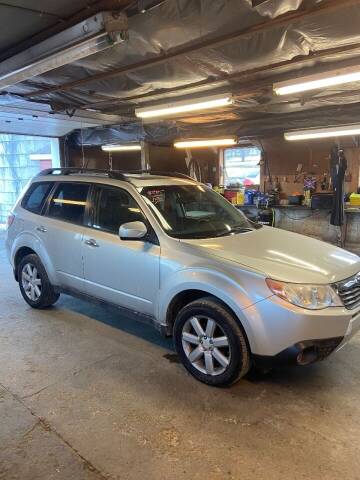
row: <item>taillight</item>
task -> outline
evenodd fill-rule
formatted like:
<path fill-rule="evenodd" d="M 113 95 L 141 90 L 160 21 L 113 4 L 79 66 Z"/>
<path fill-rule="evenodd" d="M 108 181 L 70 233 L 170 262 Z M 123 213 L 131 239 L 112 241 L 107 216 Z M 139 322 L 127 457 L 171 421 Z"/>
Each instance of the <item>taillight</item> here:
<path fill-rule="evenodd" d="M 9 228 L 11 226 L 15 219 L 15 215 L 13 214 L 9 214 L 9 215 L 7 219 L 7 227 Z"/>

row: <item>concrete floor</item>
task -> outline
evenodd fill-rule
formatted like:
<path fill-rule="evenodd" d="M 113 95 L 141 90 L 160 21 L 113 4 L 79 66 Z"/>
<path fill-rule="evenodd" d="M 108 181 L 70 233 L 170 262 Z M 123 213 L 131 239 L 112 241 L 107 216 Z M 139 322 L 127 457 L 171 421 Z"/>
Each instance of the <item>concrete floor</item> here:
<path fill-rule="evenodd" d="M 229 389 L 212 389 L 193 380 L 177 362 L 170 341 L 164 340 L 153 330 L 121 316 L 116 310 L 100 308 L 63 296 L 55 308 L 44 311 L 31 310 L 23 301 L 6 260 L 1 242 L 0 264 L 0 479 L 42 480 L 159 479 L 173 480 L 190 479 L 320 479 L 360 479 L 360 337 L 355 338 L 346 348 L 323 363 L 308 367 L 277 370 L 261 378 L 248 377 Z"/>

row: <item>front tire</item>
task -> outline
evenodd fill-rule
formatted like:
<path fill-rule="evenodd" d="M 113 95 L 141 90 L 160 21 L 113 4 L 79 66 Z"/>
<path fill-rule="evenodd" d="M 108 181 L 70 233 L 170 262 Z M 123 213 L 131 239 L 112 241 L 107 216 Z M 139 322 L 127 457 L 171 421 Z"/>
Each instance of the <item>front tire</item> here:
<path fill-rule="evenodd" d="M 20 290 L 24 299 L 31 307 L 40 309 L 48 307 L 54 304 L 58 300 L 59 296 L 54 290 L 54 289 L 50 282 L 45 269 L 37 254 L 29 254 L 20 261 L 18 268 L 18 275 Z"/>
<path fill-rule="evenodd" d="M 174 341 L 176 350 L 186 369 L 198 380 L 211 386 L 227 386 L 233 384 L 246 374 L 250 367 L 250 352 L 244 332 L 232 314 L 223 304 L 212 297 L 205 297 L 194 301 L 182 308 L 176 318 L 174 326 Z"/>

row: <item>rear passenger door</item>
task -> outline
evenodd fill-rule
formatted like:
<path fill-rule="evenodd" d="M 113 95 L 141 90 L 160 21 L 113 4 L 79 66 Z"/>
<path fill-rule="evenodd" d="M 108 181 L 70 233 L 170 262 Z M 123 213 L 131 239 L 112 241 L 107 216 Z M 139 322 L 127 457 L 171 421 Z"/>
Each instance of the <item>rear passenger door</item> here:
<path fill-rule="evenodd" d="M 83 246 L 84 272 L 88 294 L 145 314 L 154 315 L 155 301 L 158 295 L 159 283 L 159 261 L 160 249 L 155 235 L 153 240 L 149 239 L 131 240 L 126 241 L 119 238 L 119 228 L 121 224 L 133 221 L 147 221 L 139 206 L 130 193 L 119 187 L 100 185 L 94 188 L 93 214 L 84 235 Z"/>
<path fill-rule="evenodd" d="M 87 208 L 90 185 L 86 183 L 67 182 L 61 182 L 57 184 L 51 196 L 45 213 L 45 217 L 42 217 L 42 225 L 39 226 L 39 234 L 45 246 L 56 273 L 57 278 L 61 286 L 84 292 L 84 286 L 82 252 L 82 242 L 84 231 L 84 219 Z"/>

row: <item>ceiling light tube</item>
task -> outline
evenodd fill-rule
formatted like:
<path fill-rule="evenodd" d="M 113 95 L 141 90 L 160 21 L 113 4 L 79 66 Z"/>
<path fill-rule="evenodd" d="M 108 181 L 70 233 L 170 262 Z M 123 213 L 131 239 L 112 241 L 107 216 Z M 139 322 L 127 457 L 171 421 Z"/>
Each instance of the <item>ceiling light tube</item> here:
<path fill-rule="evenodd" d="M 116 16 L 109 12 L 101 12 L 67 29 L 0 63 L 0 90 L 63 66 L 69 64 L 103 50 L 127 39 L 127 18 L 125 14 L 118 12 Z"/>
<path fill-rule="evenodd" d="M 212 96 L 189 100 L 174 102 L 170 102 L 152 106 L 153 107 L 139 108 L 135 109 L 136 116 L 140 118 L 150 118 L 167 116 L 201 110 L 205 110 L 227 106 L 233 104 L 233 99 L 231 94 L 221 94 Z"/>
<path fill-rule="evenodd" d="M 139 144 L 126 144 L 128 145 L 122 144 L 124 145 L 105 145 L 101 146 L 101 149 L 106 152 L 110 152 L 127 151 L 140 151 L 141 149 L 141 145 Z"/>
<path fill-rule="evenodd" d="M 221 138 L 217 139 L 213 139 L 191 140 L 181 140 L 173 142 L 176 148 L 195 148 L 208 147 L 227 146 L 231 146 L 237 143 L 236 139 L 232 138 Z"/>
<path fill-rule="evenodd" d="M 310 139 L 316 139 L 336 137 L 345 136 L 351 136 L 360 135 L 360 124 L 356 125 L 352 125 L 335 127 L 327 128 L 311 129 L 295 131 L 285 132 L 284 134 L 284 138 L 289 141 L 303 140 Z"/>
<path fill-rule="evenodd" d="M 280 82 L 273 84 L 273 90 L 276 95 L 287 95 L 302 92 L 345 84 L 353 82 L 360 81 L 360 66 L 353 66 L 322 73 L 307 76 L 287 81 Z"/>

